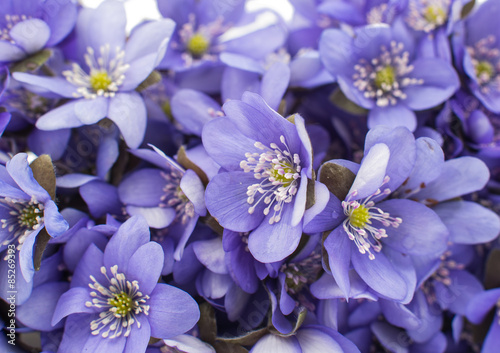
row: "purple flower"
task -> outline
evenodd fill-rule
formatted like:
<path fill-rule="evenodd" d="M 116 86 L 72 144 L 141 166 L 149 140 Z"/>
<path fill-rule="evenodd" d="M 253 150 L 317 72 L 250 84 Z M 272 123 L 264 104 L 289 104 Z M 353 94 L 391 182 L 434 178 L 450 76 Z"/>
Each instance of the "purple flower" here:
<path fill-rule="evenodd" d="M 294 114 L 295 124 L 288 121 L 267 106 L 260 96 L 248 92 L 243 95 L 242 101 L 230 101 L 223 106 L 226 116 L 214 119 L 206 124 L 202 133 L 203 143 L 209 155 L 222 167 L 220 173 L 213 177 L 206 189 L 206 204 L 209 211 L 223 227 L 236 232 L 250 232 L 248 247 L 253 256 L 261 262 L 273 262 L 281 260 L 292 253 L 298 245 L 302 234 L 302 221 L 305 210 L 307 183 L 312 177 L 312 150 L 302 117 Z"/>
<path fill-rule="evenodd" d="M 495 113 L 500 113 L 500 30 L 497 21 L 500 14 L 500 5 L 495 1 L 487 1 L 466 19 L 463 43 L 458 44 L 455 50 L 459 53 L 457 59 L 457 64 L 462 67 L 469 79 L 469 87 L 474 95 L 490 110 Z"/>
<path fill-rule="evenodd" d="M 0 240 L 3 249 L 10 244 L 15 244 L 20 253 L 20 268 L 25 280 L 30 282 L 34 274 L 33 255 L 35 241 L 40 230 L 45 227 L 50 236 L 56 237 L 68 230 L 68 224 L 58 210 L 56 205 L 48 193 L 34 178 L 25 153 L 19 153 L 8 162 L 6 168 L 1 167 L 3 171 L 0 186 L 0 221 L 2 225 L 0 232 Z"/>
<path fill-rule="evenodd" d="M 106 117 L 113 121 L 118 127 L 128 145 L 133 148 L 138 147 L 143 139 L 146 127 L 146 109 L 143 99 L 134 89 L 147 78 L 164 55 L 168 41 L 175 25 L 171 20 L 163 20 L 144 24 L 137 27 L 126 42 L 125 29 L 126 19 L 123 4 L 115 1 L 105 1 L 96 9 L 84 9 L 80 14 L 74 46 L 68 51 L 67 56 L 75 60 L 71 68 L 62 72 L 63 77 L 49 77 L 37 76 L 24 73 L 14 73 L 15 78 L 21 82 L 40 87 L 65 98 L 72 98 L 73 100 L 49 112 L 38 119 L 36 127 L 43 130 L 55 130 L 93 124 Z M 114 19 L 111 23 L 110 18 Z"/>
<path fill-rule="evenodd" d="M 0 62 L 11 62 L 20 60 L 39 51 L 45 47 L 50 47 L 56 45 L 66 37 L 74 27 L 77 16 L 77 6 L 70 0 L 63 0 L 55 2 L 51 2 L 39 0 L 27 0 L 20 3 L 16 3 L 10 2 L 4 3 L 0 11 Z"/>
<path fill-rule="evenodd" d="M 91 244 L 77 266 L 71 282 L 71 289 L 62 295 L 54 312 L 52 324 L 59 322 L 62 318 L 67 317 L 64 334 L 59 350 L 66 352 L 102 351 L 113 352 L 142 352 L 146 350 L 150 337 L 163 338 L 171 338 L 186 332 L 194 326 L 199 317 L 199 310 L 195 301 L 185 292 L 175 287 L 158 282 L 163 264 L 164 255 L 160 245 L 150 241 L 149 229 L 143 217 L 136 216 L 123 223 L 110 240 L 103 253 L 95 245 Z"/>
<path fill-rule="evenodd" d="M 326 69 L 335 76 L 340 87 L 347 98 L 364 108 L 369 109 L 368 124 L 369 129 L 378 125 L 393 126 L 405 126 L 411 131 L 415 130 L 417 123 L 414 111 L 428 109 L 441 103 L 451 96 L 459 87 L 458 76 L 450 64 L 438 58 L 421 58 L 416 56 L 414 51 L 415 41 L 404 28 L 393 28 L 382 25 L 373 25 L 357 29 L 355 38 L 338 29 L 329 29 L 324 32 L 320 41 L 320 53 Z"/>
<path fill-rule="evenodd" d="M 365 144 L 365 156 L 360 165 L 345 161 L 336 161 L 356 173 L 356 177 L 345 199 L 341 202 L 331 193 L 328 205 L 322 213 L 306 225 L 305 230 L 312 233 L 334 228 L 324 242 L 324 246 L 329 256 L 329 269 L 345 296 L 349 297 L 351 290 L 351 277 L 349 273 L 351 265 L 367 285 L 381 297 L 408 303 L 412 298 L 416 284 L 415 268 L 408 255 L 423 256 L 438 256 L 446 250 L 448 231 L 435 212 L 415 201 L 399 199 L 395 192 L 407 179 L 415 164 L 416 148 L 413 136 L 405 127 L 391 129 L 384 127 L 377 127 L 368 132 Z M 316 282 L 313 286 L 313 294 L 327 284 Z"/>

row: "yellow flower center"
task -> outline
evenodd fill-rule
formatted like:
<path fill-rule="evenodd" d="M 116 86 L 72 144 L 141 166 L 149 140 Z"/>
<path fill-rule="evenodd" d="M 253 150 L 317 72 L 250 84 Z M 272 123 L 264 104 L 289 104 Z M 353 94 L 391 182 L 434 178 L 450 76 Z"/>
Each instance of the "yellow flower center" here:
<path fill-rule="evenodd" d="M 283 162 L 279 163 L 283 168 L 284 173 L 282 174 L 278 173 L 279 169 L 274 168 L 275 164 L 272 164 L 272 168 L 269 170 L 271 178 L 272 176 L 275 180 L 280 182 L 285 187 L 289 186 L 294 179 L 292 178 L 286 178 L 286 174 L 290 173 L 292 175 L 296 173 L 296 172 L 289 163 Z"/>
<path fill-rule="evenodd" d="M 115 294 L 113 298 L 108 299 L 108 304 L 109 304 L 116 308 L 116 314 L 118 314 L 121 316 L 126 316 L 132 309 L 132 299 L 127 293 L 121 292 L 122 293 Z"/>
<path fill-rule="evenodd" d="M 436 25 L 442 25 L 445 21 L 447 17 L 447 15 L 443 8 L 440 6 L 435 5 L 431 5 L 426 8 L 425 9 L 423 13 L 424 17 L 428 22 L 433 24 Z"/>
<path fill-rule="evenodd" d="M 396 73 L 393 67 L 391 66 L 386 66 L 386 67 L 379 70 L 376 74 L 375 81 L 375 85 L 379 88 L 393 87 L 392 86 L 396 79 Z"/>
<path fill-rule="evenodd" d="M 203 56 L 209 48 L 210 44 L 209 40 L 208 40 L 202 35 L 198 33 L 195 33 L 189 40 L 187 44 L 187 48 L 190 53 L 195 57 L 199 57 Z"/>
<path fill-rule="evenodd" d="M 479 78 L 483 78 L 487 79 L 491 78 L 494 74 L 494 68 L 492 64 L 490 62 L 486 61 L 479 61 L 475 67 L 476 76 Z"/>
<path fill-rule="evenodd" d="M 351 225 L 356 228 L 361 229 L 365 228 L 367 222 L 368 224 L 370 217 L 368 209 L 363 205 L 360 205 L 359 207 L 352 210 L 349 216 L 349 220 Z"/>
<path fill-rule="evenodd" d="M 92 88 L 95 92 L 97 92 L 101 90 L 103 91 L 107 91 L 109 86 L 112 84 L 112 79 L 111 79 L 106 71 L 97 71 L 93 73 L 92 73 L 90 77 L 90 84 Z"/>

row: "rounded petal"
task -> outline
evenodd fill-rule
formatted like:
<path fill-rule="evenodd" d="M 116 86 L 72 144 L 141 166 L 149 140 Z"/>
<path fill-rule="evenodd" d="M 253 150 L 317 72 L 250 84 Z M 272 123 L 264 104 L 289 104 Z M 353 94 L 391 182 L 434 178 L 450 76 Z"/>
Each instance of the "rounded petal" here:
<path fill-rule="evenodd" d="M 13 26 L 9 33 L 10 36 L 15 42 L 19 46 L 28 54 L 33 54 L 42 49 L 49 39 L 51 30 L 45 22 L 37 18 L 31 18 L 18 23 Z"/>
<path fill-rule="evenodd" d="M 321 331 L 310 328 L 303 328 L 298 330 L 295 336 L 299 342 L 301 348 L 303 353 L 315 353 L 319 352 L 326 353 L 344 353 L 343 349 L 340 346 L 332 337 L 325 333 Z"/>
<path fill-rule="evenodd" d="M 281 220 L 270 225 L 268 221 L 272 215 L 271 212 L 255 230 L 250 233 L 248 247 L 253 256 L 260 262 L 267 263 L 276 262 L 282 260 L 293 253 L 299 244 L 302 233 L 302 223 L 294 227 L 291 226 L 293 210 L 285 204 L 281 216 Z"/>
<path fill-rule="evenodd" d="M 431 108 L 438 105 L 451 97 L 460 86 L 460 82 L 457 73 L 449 63 L 443 60 L 435 58 L 424 58 L 415 60 L 412 64 L 414 68 L 409 77 L 423 80 L 423 84 L 419 85 L 411 85 L 403 89 L 407 96 L 404 102 L 410 109 L 417 110 L 422 110 Z"/>
<path fill-rule="evenodd" d="M 500 232 L 500 219 L 498 215 L 492 211 L 482 206 L 475 202 L 463 201 L 455 201 L 438 204 L 432 210 L 439 216 L 450 232 L 450 239 L 453 243 L 464 244 L 477 244 L 490 242 L 498 236 Z"/>
<path fill-rule="evenodd" d="M 149 207 L 159 206 L 162 200 L 161 198 L 164 193 L 163 189 L 167 183 L 165 178 L 162 175 L 162 171 L 158 169 L 148 168 L 144 168 L 129 174 L 121 183 L 118 188 L 119 197 L 122 203 L 136 206 Z"/>
<path fill-rule="evenodd" d="M 256 180 L 252 174 L 241 171 L 242 172 L 231 172 L 221 173 L 213 177 L 207 187 L 205 194 L 205 198 L 206 206 L 212 216 L 225 228 L 239 232 L 247 232 L 257 227 L 264 219 L 263 209 L 265 208 L 262 202 L 257 206 L 251 215 L 248 211 L 250 206 L 247 201 L 247 194 L 248 186 L 254 184 Z"/>
<path fill-rule="evenodd" d="M 56 205 L 52 200 L 50 200 L 43 205 L 45 206 L 44 213 L 44 223 L 48 234 L 52 237 L 56 237 L 68 230 L 69 226 L 68 224 L 61 214 L 60 214 Z"/>
<path fill-rule="evenodd" d="M 130 148 L 137 148 L 142 143 L 146 129 L 146 106 L 141 96 L 135 92 L 131 92 L 129 93 L 117 93 L 110 101 L 108 114 L 108 118 L 114 122 L 118 127 L 125 141 Z"/>
<path fill-rule="evenodd" d="M 149 302 L 150 308 L 148 319 L 151 327 L 151 336 L 156 338 L 165 339 L 171 338 L 184 333 L 191 329 L 199 320 L 200 314 L 198 306 L 195 300 L 187 293 L 175 287 L 164 284 L 158 284 L 151 294 Z"/>
<path fill-rule="evenodd" d="M 34 197 L 39 202 L 44 203 L 51 199 L 47 191 L 41 187 L 33 176 L 33 173 L 28 163 L 27 154 L 23 153 L 17 153 L 11 160 L 7 162 L 6 167 L 9 174 L 12 178 L 23 191 L 30 196 Z"/>
<path fill-rule="evenodd" d="M 498 287 L 497 289 L 493 289 L 482 292 L 474 297 L 470 302 L 467 307 L 467 317 L 472 323 L 476 324 L 480 324 L 485 317 L 488 313 L 496 304 L 500 297 L 500 290 Z"/>
<path fill-rule="evenodd" d="M 324 242 L 324 247 L 328 254 L 329 266 L 333 276 L 337 284 L 344 294 L 345 298 L 348 299 L 350 292 L 350 286 L 349 273 L 351 257 L 351 241 L 343 229 L 339 226 L 333 230 Z"/>
<path fill-rule="evenodd" d="M 61 320 L 65 317 L 72 314 L 79 313 L 88 313 L 90 314 L 95 312 L 96 307 L 88 307 L 84 304 L 88 301 L 92 301 L 92 298 L 88 289 L 80 287 L 74 287 L 68 291 L 61 295 L 61 296 L 53 313 L 51 324 L 54 326 Z"/>
<path fill-rule="evenodd" d="M 413 131 L 417 128 L 417 119 L 415 113 L 402 104 L 398 104 L 393 106 L 391 105 L 384 107 L 376 107 L 371 110 L 368 116 L 368 126 L 370 129 L 376 126 L 385 126 L 390 127 L 403 126 L 407 128 L 408 130 Z"/>
<path fill-rule="evenodd" d="M 250 353 L 267 353 L 271 352 L 276 353 L 302 353 L 300 345 L 296 337 L 292 336 L 288 337 L 281 337 L 276 335 L 268 334 L 260 339 L 253 347 L 250 351 Z"/>
<path fill-rule="evenodd" d="M 160 277 L 163 266 L 164 258 L 164 254 L 161 245 L 155 242 L 149 242 L 141 246 L 135 251 L 130 259 L 126 275 L 127 280 L 131 281 L 136 280 L 139 282 L 140 290 L 143 294 L 148 295 L 151 293 L 157 284 Z"/>

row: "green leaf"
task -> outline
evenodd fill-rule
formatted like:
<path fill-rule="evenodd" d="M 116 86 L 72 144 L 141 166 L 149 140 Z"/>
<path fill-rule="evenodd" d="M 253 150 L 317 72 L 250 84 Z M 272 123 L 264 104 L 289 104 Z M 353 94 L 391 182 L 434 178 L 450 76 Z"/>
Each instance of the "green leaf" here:
<path fill-rule="evenodd" d="M 341 90 L 338 88 L 330 95 L 329 99 L 331 103 L 348 113 L 355 115 L 364 116 L 368 114 L 368 110 L 365 109 L 359 106 L 347 98 Z"/>
<path fill-rule="evenodd" d="M 208 185 L 208 178 L 204 171 L 194 163 L 188 158 L 184 146 L 181 146 L 177 153 L 177 162 L 181 165 L 186 169 L 190 169 L 194 171 L 198 176 L 204 185 Z"/>
<path fill-rule="evenodd" d="M 13 72 L 26 72 L 30 71 L 31 72 L 36 70 L 46 63 L 46 62 L 52 55 L 52 51 L 48 49 L 45 49 L 11 66 L 10 71 Z"/>
<path fill-rule="evenodd" d="M 344 200 L 348 193 L 350 188 L 354 181 L 356 175 L 352 171 L 347 168 L 334 163 L 328 162 L 322 165 L 321 171 L 319 175 L 319 181 L 327 186 L 328 190 L 333 194 L 340 200 Z"/>
<path fill-rule="evenodd" d="M 155 70 L 151 72 L 151 73 L 144 81 L 140 83 L 136 89 L 136 91 L 140 92 L 149 87 L 161 81 L 162 77 L 160 73 Z"/>

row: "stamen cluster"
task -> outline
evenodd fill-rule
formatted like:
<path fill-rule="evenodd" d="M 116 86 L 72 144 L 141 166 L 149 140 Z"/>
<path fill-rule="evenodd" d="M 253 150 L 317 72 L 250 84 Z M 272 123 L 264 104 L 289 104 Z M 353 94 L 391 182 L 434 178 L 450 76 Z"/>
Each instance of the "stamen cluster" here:
<path fill-rule="evenodd" d="M 137 327 L 141 327 L 140 321 L 137 320 L 136 316 L 142 313 L 148 316 L 150 306 L 145 304 L 150 297 L 140 292 L 138 281 L 128 281 L 123 273 L 118 273 L 118 266 L 114 265 L 111 269 L 112 278 L 108 277 L 107 270 L 103 265 L 101 268 L 101 272 L 105 277 L 107 281 L 104 285 L 98 282 L 93 275 L 89 275 L 93 283 L 89 283 L 89 287 L 93 290 L 89 295 L 94 298 L 84 304 L 88 307 L 95 307 L 104 310 L 99 313 L 99 318 L 92 321 L 90 325 L 92 335 L 101 335 L 101 337 L 110 339 L 121 336 L 128 337 L 132 329 L 133 324 L 136 323 Z"/>
<path fill-rule="evenodd" d="M 474 47 L 467 47 L 467 50 L 471 58 L 472 63 L 474 67 L 477 81 L 483 93 L 489 93 L 491 89 L 500 91 L 500 50 L 494 47 L 496 40 L 495 36 L 489 35 L 475 43 Z"/>
<path fill-rule="evenodd" d="M 398 217 L 391 217 L 390 214 L 375 206 L 375 202 L 371 199 L 376 196 L 381 195 L 389 195 L 392 191 L 387 188 L 382 191 L 379 189 L 374 193 L 366 198 L 361 202 L 351 199 L 357 195 L 357 191 L 352 192 L 348 197 L 347 200 L 342 202 L 344 213 L 347 217 L 343 223 L 343 228 L 350 240 L 353 240 L 358 248 L 359 252 L 363 254 L 368 253 L 371 260 L 375 259 L 375 255 L 372 253 L 372 249 L 376 252 L 380 252 L 382 248 L 382 244 L 379 240 L 388 236 L 385 228 L 378 228 L 373 225 L 373 220 L 380 222 L 385 227 L 392 227 L 397 228 L 402 223 L 402 219 Z M 389 178 L 385 177 L 384 184 L 388 182 Z"/>
<path fill-rule="evenodd" d="M 270 143 L 270 148 L 259 142 L 255 142 L 254 146 L 263 151 L 262 153 L 245 153 L 246 160 L 240 161 L 240 167 L 246 172 L 253 172 L 255 179 L 262 180 L 261 182 L 250 185 L 247 190 L 247 203 L 251 205 L 247 211 L 251 214 L 254 212 L 256 207 L 261 201 L 268 206 L 263 211 L 264 215 L 268 215 L 272 207 L 274 212 L 272 217 L 269 220 L 269 225 L 280 221 L 284 204 L 291 202 L 298 189 L 298 181 L 301 169 L 299 155 L 291 153 L 283 135 L 280 135 L 281 144 L 285 147 L 283 150 L 274 143 Z M 261 196 L 255 202 L 257 194 Z"/>
<path fill-rule="evenodd" d="M 450 0 L 414 0 L 409 2 L 409 12 L 406 21 L 412 28 L 419 31 L 423 31 L 428 33 L 432 31 L 436 28 L 446 23 L 450 6 Z"/>
<path fill-rule="evenodd" d="M 99 50 L 98 57 L 93 48 L 87 46 L 87 52 L 84 56 L 85 62 L 89 69 L 88 73 L 81 68 L 79 64 L 73 62 L 72 70 L 67 70 L 62 73 L 69 82 L 78 87 L 76 92 L 73 94 L 75 98 L 83 97 L 87 99 L 94 99 L 99 96 L 108 97 L 113 97 L 124 81 L 125 77 L 124 73 L 128 70 L 129 64 L 124 64 L 125 51 L 119 48 L 115 48 L 115 54 L 111 57 L 111 49 L 109 45 L 102 45 Z"/>
<path fill-rule="evenodd" d="M 392 41 L 389 49 L 385 46 L 381 46 L 381 53 L 378 58 L 374 58 L 369 61 L 363 58 L 358 61 L 354 68 L 356 72 L 353 76 L 354 86 L 363 93 L 366 98 L 374 99 L 378 107 L 384 107 L 390 105 L 396 105 L 398 100 L 407 98 L 402 89 L 407 86 L 423 84 L 423 80 L 406 76 L 413 71 L 414 67 L 409 64 L 409 53 L 405 51 L 403 43 L 399 43 Z"/>
<path fill-rule="evenodd" d="M 176 220 L 180 221 L 182 224 L 186 224 L 195 214 L 194 205 L 186 196 L 180 187 L 180 182 L 183 174 L 177 170 L 174 169 L 169 172 L 162 172 L 161 175 L 167 181 L 163 189 L 164 193 L 161 197 L 160 207 L 171 207 L 175 209 L 176 213 Z"/>

